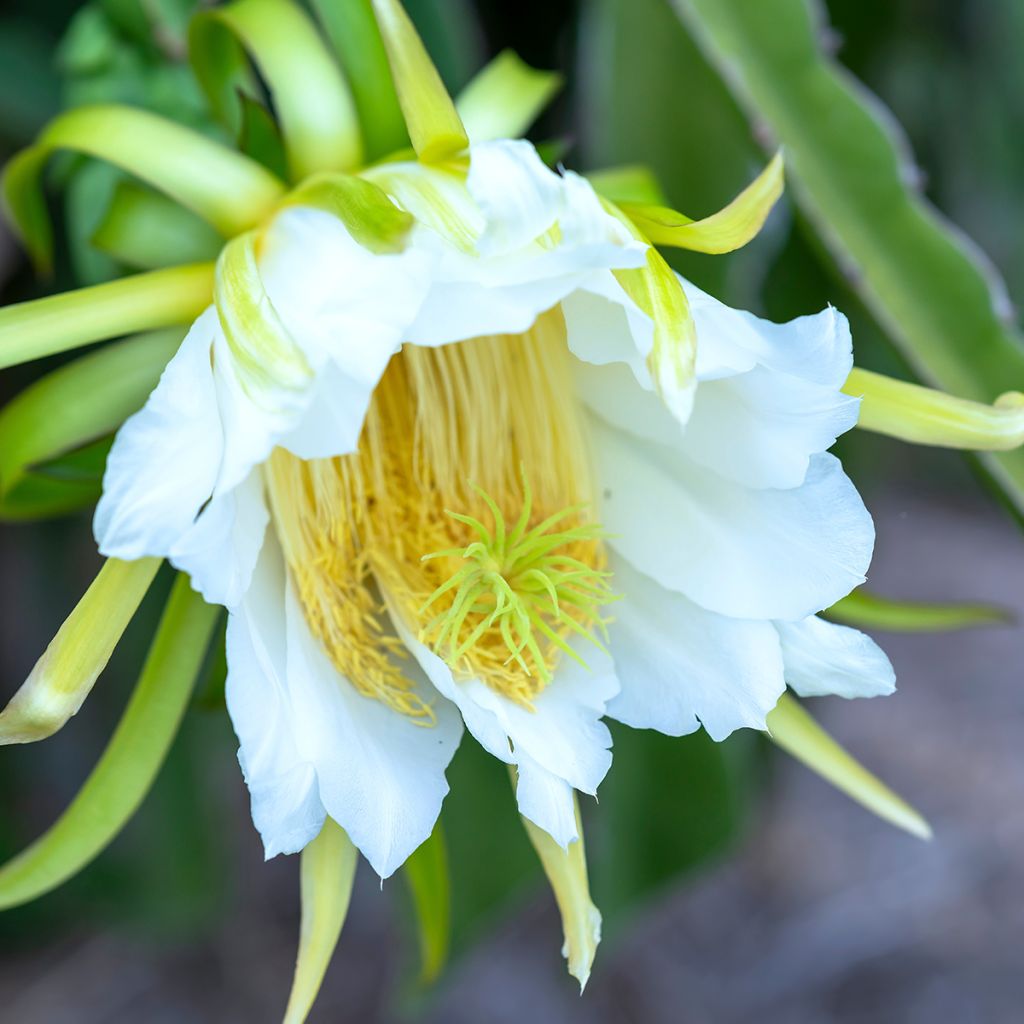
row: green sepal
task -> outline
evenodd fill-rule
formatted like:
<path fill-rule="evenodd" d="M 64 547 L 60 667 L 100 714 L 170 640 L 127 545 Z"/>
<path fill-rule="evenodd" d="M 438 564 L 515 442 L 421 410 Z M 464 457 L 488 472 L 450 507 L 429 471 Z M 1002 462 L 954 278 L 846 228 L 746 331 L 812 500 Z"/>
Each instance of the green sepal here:
<path fill-rule="evenodd" d="M 0 868 L 0 910 L 18 906 L 49 892 L 85 867 L 116 837 L 146 796 L 166 756 L 187 705 L 195 679 L 199 673 L 219 610 L 192 591 L 186 577 L 178 576 L 134 692 L 110 742 L 93 771 L 62 816 L 42 837 Z"/>
<path fill-rule="evenodd" d="M 285 189 L 280 182 L 256 162 L 178 124 L 135 108 L 112 105 L 97 105 L 69 110 L 50 123 L 34 145 L 17 154 L 6 166 L 3 176 L 3 196 L 6 213 L 27 247 L 37 267 L 49 272 L 52 262 L 52 232 L 42 187 L 43 170 L 52 154 L 60 150 L 70 150 L 104 160 L 140 178 L 206 220 L 227 238 L 258 223 L 270 213 Z"/>
<path fill-rule="evenodd" d="M 124 266 L 137 270 L 147 270 L 216 259 L 224 241 L 209 224 L 164 195 L 132 181 L 122 181 L 117 187 L 105 214 L 91 238 L 92 246 Z"/>
<path fill-rule="evenodd" d="M 829 620 L 859 628 L 922 633 L 940 632 L 994 625 L 1004 625 L 1014 621 L 1013 613 L 1007 609 L 980 603 L 937 603 L 895 600 L 871 593 L 861 588 L 853 592 L 826 610 L 824 614 Z"/>
<path fill-rule="evenodd" d="M 288 174 L 288 159 L 280 129 L 271 112 L 262 101 L 246 94 L 239 94 L 239 100 L 241 111 L 241 125 L 239 131 L 238 144 L 241 151 L 259 162 L 278 177 L 286 178 Z"/>
<path fill-rule="evenodd" d="M 562 88 L 563 79 L 560 73 L 536 69 L 528 65 L 511 49 L 500 53 L 471 80 L 456 99 L 456 108 L 469 138 L 472 143 L 505 138 L 517 138 L 525 134 Z"/>
<path fill-rule="evenodd" d="M 398 207 L 379 186 L 363 178 L 347 175 L 335 175 L 323 174 L 314 177 L 289 194 L 283 205 L 315 207 L 338 217 L 359 244 L 376 253 L 393 253 L 403 250 L 406 237 L 415 222 L 412 215 Z"/>
<path fill-rule="evenodd" d="M 142 407 L 183 337 L 181 328 L 154 332 L 126 339 L 79 358 L 38 379 L 0 410 L 0 515 L 9 500 L 17 504 L 19 490 L 25 482 L 44 475 L 54 483 L 90 484 L 85 493 L 90 493 L 98 482 L 94 473 L 82 472 L 81 452 L 98 451 L 91 446 L 106 439 L 129 416 Z M 77 463 L 54 462 L 71 453 L 80 453 Z"/>
<path fill-rule="evenodd" d="M 451 939 L 451 885 L 447 849 L 442 826 L 438 821 L 431 835 L 404 863 L 403 872 L 409 887 L 416 919 L 421 958 L 420 983 L 426 985 L 433 983 L 440 975 L 447 961 Z"/>
<path fill-rule="evenodd" d="M 243 113 L 238 94 L 256 95 L 241 47 L 251 56 L 268 88 L 280 122 L 292 180 L 300 181 L 318 171 L 349 170 L 362 164 L 363 148 L 355 105 L 343 75 L 307 14 L 291 0 L 240 0 L 195 15 L 189 29 L 190 56 L 195 73 L 215 112 L 236 134 L 240 134 Z"/>
<path fill-rule="evenodd" d="M 426 163 L 445 161 L 466 149 L 469 140 L 454 104 L 421 39 L 399 0 L 373 0 L 373 7 L 380 30 L 398 97 L 412 144 L 419 158 Z"/>
<path fill-rule="evenodd" d="M 861 805 L 881 818 L 919 838 L 931 839 L 931 827 L 919 813 L 856 760 L 823 729 L 789 692 L 782 694 L 776 707 L 767 717 L 769 735 L 776 744 Z"/>
<path fill-rule="evenodd" d="M 366 160 L 373 161 L 408 147 L 410 143 L 383 42 L 372 7 L 372 0 L 347 0 L 343 4 L 333 0 L 310 0 L 326 34 L 339 58 L 351 88 L 358 113 L 364 141 Z"/>
<path fill-rule="evenodd" d="M 214 283 L 214 265 L 205 263 L 151 271 L 130 277 L 53 296 L 11 305 L 0 309 L 0 369 L 122 335 L 190 323 L 210 304 Z"/>

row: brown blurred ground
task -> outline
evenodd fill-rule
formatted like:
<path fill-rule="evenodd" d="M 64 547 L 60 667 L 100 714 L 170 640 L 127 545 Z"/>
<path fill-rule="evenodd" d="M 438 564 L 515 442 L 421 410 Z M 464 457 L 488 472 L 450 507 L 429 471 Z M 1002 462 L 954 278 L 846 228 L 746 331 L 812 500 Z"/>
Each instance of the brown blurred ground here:
<path fill-rule="evenodd" d="M 746 1024 L 975 1024 L 1018 1024 L 1024 1002 L 1024 770 L 1024 634 L 1018 627 L 936 636 L 883 636 L 897 669 L 901 688 L 895 697 L 869 702 L 818 701 L 817 712 L 837 735 L 931 818 L 937 838 L 925 845 L 879 823 L 794 764 L 783 763 L 742 852 L 642 914 L 623 942 L 601 949 L 593 981 L 582 1000 L 562 971 L 557 918 L 543 893 L 454 970 L 423 1018 L 431 1024 L 578 1024 Z M 66 940 L 0 964 L 0 1020 L 29 1024 L 249 1024 L 279 1020 L 290 977 L 297 925 L 295 859 L 263 865 L 229 757 L 211 783 L 223 788 L 238 820 L 224 823 L 239 875 L 228 918 L 215 938 L 196 947 L 155 941 L 123 928 L 94 933 L 87 920 Z M 906 493 L 897 488 L 872 501 L 880 531 L 872 585 L 893 596 L 973 597 L 998 601 L 1024 614 L 1024 552 L 1017 529 L 983 499 Z M 399 1019 L 385 997 L 405 970 L 393 909 L 364 870 L 337 957 L 312 1021 L 371 1024 Z M 6 580 L 29 573 L 31 562 L 18 563 L 14 532 L 0 536 Z"/>

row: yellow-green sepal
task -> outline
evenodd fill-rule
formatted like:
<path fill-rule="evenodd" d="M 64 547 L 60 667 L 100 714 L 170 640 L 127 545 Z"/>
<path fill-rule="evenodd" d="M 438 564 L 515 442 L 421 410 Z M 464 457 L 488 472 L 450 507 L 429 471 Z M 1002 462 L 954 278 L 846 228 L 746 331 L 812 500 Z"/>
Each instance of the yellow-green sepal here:
<path fill-rule="evenodd" d="M 118 336 L 191 323 L 209 304 L 213 295 L 214 264 L 204 263 L 157 270 L 57 295 L 7 306 L 0 310 L 0 369 Z"/>
<path fill-rule="evenodd" d="M 328 816 L 320 833 L 302 850 L 300 867 L 301 903 L 301 931 L 293 984 L 283 1021 L 287 1024 L 303 1024 L 312 1008 L 337 944 L 348 910 L 358 857 L 357 851 L 342 828 Z"/>
<path fill-rule="evenodd" d="M 312 0 L 312 6 L 346 73 L 359 115 L 367 160 L 372 161 L 409 147 L 409 139 L 383 42 L 373 9 L 372 0 L 347 0 L 343 4 L 333 0 Z"/>
<path fill-rule="evenodd" d="M 379 253 L 399 252 L 404 248 L 405 240 L 414 223 L 413 215 L 401 209 L 390 199 L 385 191 L 371 181 L 356 176 L 336 174 L 316 175 L 289 194 L 283 206 L 311 206 L 332 214 L 340 219 L 357 242 L 369 250 Z"/>
<path fill-rule="evenodd" d="M 446 844 L 442 827 L 438 821 L 431 835 L 407 860 L 403 866 L 403 873 L 410 889 L 416 919 L 421 958 L 420 983 L 426 985 L 433 983 L 440 975 L 447 961 L 451 937 L 451 885 Z"/>
<path fill-rule="evenodd" d="M 52 232 L 42 188 L 42 175 L 50 156 L 60 150 L 69 150 L 104 160 L 138 177 L 203 218 L 226 238 L 255 225 L 269 214 L 284 191 L 282 183 L 258 163 L 176 123 L 138 109 L 114 105 L 78 107 L 57 117 L 46 127 L 35 144 L 16 155 L 3 170 L 3 195 L 5 210 L 40 270 L 49 270 L 52 263 Z"/>
<path fill-rule="evenodd" d="M 198 676 L 220 611 L 193 593 L 186 578 L 178 576 L 134 692 L 110 742 L 93 771 L 61 817 L 42 837 L 0 868 L 0 910 L 23 904 L 48 892 L 81 870 L 115 838 L 143 800 L 164 760 L 186 708 L 194 682 Z"/>
<path fill-rule="evenodd" d="M 9 508 L 16 510 L 24 505 L 18 494 L 27 488 L 29 505 L 33 488 L 43 479 L 53 485 L 82 483 L 53 475 L 49 468 L 54 461 L 110 436 L 126 418 L 139 409 L 155 387 L 164 368 L 179 346 L 183 331 L 179 328 L 141 335 L 118 342 L 70 362 L 34 382 L 0 410 L 0 519 Z M 81 491 L 87 497 L 98 497 L 94 480 Z"/>
<path fill-rule="evenodd" d="M 663 206 L 632 203 L 623 203 L 621 208 L 639 229 L 653 244 L 677 247 L 710 254 L 721 254 L 731 252 L 745 245 L 757 235 L 783 190 L 784 180 L 783 158 L 780 152 L 769 163 L 763 172 L 727 206 L 713 215 L 697 220 Z"/>
<path fill-rule="evenodd" d="M 926 820 L 912 807 L 857 761 L 820 726 L 794 697 L 786 692 L 780 699 L 775 709 L 768 715 L 767 724 L 770 737 L 777 745 L 880 818 L 922 839 L 931 838 L 932 832 Z"/>
<path fill-rule="evenodd" d="M 505 138 L 518 138 L 524 134 L 562 88 L 563 78 L 559 73 L 536 69 L 528 65 L 513 50 L 505 50 L 478 72 L 456 99 L 456 108 L 469 139 L 474 143 Z"/>
<path fill-rule="evenodd" d="M 93 247 L 109 256 L 122 265 L 134 270 L 149 270 L 184 264 L 215 260 L 224 241 L 210 225 L 166 196 L 132 181 L 123 181 L 118 184 L 111 201 L 91 240 Z"/>
<path fill-rule="evenodd" d="M 0 745 L 34 742 L 52 736 L 81 708 L 146 593 L 160 565 L 160 559 L 148 558 L 133 562 L 110 559 L 105 563 L 93 583 L 65 621 L 23 684 L 0 713 Z"/>
<path fill-rule="evenodd" d="M 601 936 L 601 915 L 591 899 L 582 828 L 577 797 L 573 794 L 578 839 L 564 849 L 545 831 L 524 817 L 522 821 L 554 893 L 562 919 L 564 937 L 563 954 L 567 960 L 568 971 L 579 982 L 581 993 L 587 984 Z"/>
<path fill-rule="evenodd" d="M 936 390 L 854 367 L 843 387 L 844 393 L 862 399 L 857 427 L 916 444 L 979 451 L 1009 451 L 1024 445 L 1024 393 L 1008 391 L 989 404 L 956 397 Z"/>
<path fill-rule="evenodd" d="M 373 8 L 382 37 L 398 98 L 413 146 L 419 158 L 426 163 L 443 161 L 466 149 L 469 140 L 456 108 L 412 23 L 399 0 L 372 0 Z"/>
<path fill-rule="evenodd" d="M 216 113 L 237 133 L 241 127 L 242 109 L 237 98 L 239 82 L 249 93 L 254 91 L 239 48 L 250 53 L 270 91 L 280 123 L 292 179 L 298 181 L 316 172 L 353 169 L 363 161 L 363 148 L 355 106 L 343 75 L 308 15 L 292 0 L 237 0 L 233 3 L 195 14 L 190 26 L 189 45 L 193 68 Z"/>
<path fill-rule="evenodd" d="M 824 615 L 832 621 L 859 628 L 920 633 L 943 632 L 983 626 L 1004 625 L 1013 621 L 1014 616 L 1009 610 L 988 604 L 960 602 L 940 603 L 897 600 L 886 598 L 859 588 L 826 610 Z"/>

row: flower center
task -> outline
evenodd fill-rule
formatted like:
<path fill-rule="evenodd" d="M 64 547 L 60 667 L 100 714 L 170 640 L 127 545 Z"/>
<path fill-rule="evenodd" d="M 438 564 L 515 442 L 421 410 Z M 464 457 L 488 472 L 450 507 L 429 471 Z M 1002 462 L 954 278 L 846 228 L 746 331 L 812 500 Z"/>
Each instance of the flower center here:
<path fill-rule="evenodd" d="M 361 692 L 426 721 L 432 714 L 403 668 L 407 653 L 394 628 L 394 619 L 449 663 L 460 678 L 475 678 L 527 707 L 549 681 L 560 656 L 579 657 L 570 641 L 577 636 L 596 642 L 604 628 L 600 608 L 612 599 L 600 530 L 589 514 L 593 497 L 586 434 L 575 397 L 561 313 L 548 312 L 524 335 L 479 338 L 437 348 L 407 347 L 393 359 L 372 399 L 356 454 L 306 462 L 278 449 L 266 471 L 275 523 L 307 621 L 338 669 Z"/>

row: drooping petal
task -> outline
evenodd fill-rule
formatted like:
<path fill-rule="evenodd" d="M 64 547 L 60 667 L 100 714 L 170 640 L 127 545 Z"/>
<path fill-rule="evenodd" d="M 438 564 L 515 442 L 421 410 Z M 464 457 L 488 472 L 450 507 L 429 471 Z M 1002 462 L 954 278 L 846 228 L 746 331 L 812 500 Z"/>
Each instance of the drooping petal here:
<path fill-rule="evenodd" d="M 315 765 L 310 752 L 302 748 L 288 684 L 285 609 L 286 582 L 284 562 L 276 539 L 268 538 L 244 602 L 229 615 L 226 640 L 228 668 L 226 695 L 228 709 L 240 744 L 239 759 L 250 794 L 253 820 L 262 837 L 267 858 L 302 850 L 322 829 L 326 812 L 320 798 Z"/>
<path fill-rule="evenodd" d="M 721 741 L 738 728 L 766 729 L 765 719 L 785 689 L 782 653 L 777 635 L 770 622 L 730 618 L 707 611 L 678 593 L 668 591 L 618 557 L 611 562 L 616 588 L 624 597 L 615 606 L 609 642 L 622 691 L 608 703 L 608 715 L 634 728 L 652 728 L 672 737 L 689 734 L 702 724 L 714 741 Z"/>
<path fill-rule="evenodd" d="M 562 918 L 564 939 L 563 954 L 567 959 L 569 973 L 579 981 L 582 992 L 586 985 L 601 937 L 601 916 L 590 895 L 583 836 L 578 807 L 573 796 L 572 806 L 578 838 L 565 849 L 555 843 L 547 832 L 524 817 L 524 824 L 554 892 Z"/>
<path fill-rule="evenodd" d="M 211 348 L 216 330 L 216 314 L 211 308 L 198 319 L 164 372 L 157 387 L 141 411 L 129 419 L 119 433 L 107 461 L 103 495 L 97 507 L 94 528 L 102 554 L 131 561 L 149 555 L 166 554 L 191 525 L 212 492 L 221 463 L 223 436 L 211 362 Z"/>
<path fill-rule="evenodd" d="M 832 694 L 846 698 L 869 697 L 891 694 L 895 689 L 895 674 L 891 664 L 881 648 L 869 637 L 853 628 L 828 622 L 815 615 L 801 621 L 776 623 L 785 665 L 786 682 L 800 696 L 806 697 Z"/>
<path fill-rule="evenodd" d="M 79 710 L 108 661 L 128 624 L 146 593 L 160 565 L 159 559 L 149 558 L 137 562 L 107 561 L 89 589 L 63 624 L 26 680 L 0 714 L 0 744 L 32 742 L 53 735 Z"/>
<path fill-rule="evenodd" d="M 319 834 L 303 851 L 301 862 L 301 897 L 302 911 L 300 940 L 292 989 L 284 1018 L 284 1024 L 303 1024 L 311 1010 L 336 947 L 348 910 L 358 857 L 357 851 L 341 828 L 330 819 L 326 819 Z"/>
<path fill-rule="evenodd" d="M 434 700 L 435 723 L 424 726 L 377 700 L 362 696 L 335 668 L 309 630 L 297 597 L 289 586 L 286 604 L 288 640 L 288 680 L 299 745 L 316 766 L 321 797 L 328 814 L 339 823 L 381 877 L 388 878 L 431 833 L 449 788 L 444 774 L 463 731 L 457 712 L 444 700 Z"/>
<path fill-rule="evenodd" d="M 519 765 L 523 790 L 520 811 L 545 830 L 563 847 L 577 836 L 570 813 L 572 789 L 593 795 L 611 765 L 611 736 L 602 720 L 607 703 L 619 689 L 611 659 L 596 647 L 580 645 L 578 653 L 586 660 L 587 668 L 568 658 L 560 660 L 551 683 L 533 700 L 533 708 L 523 707 L 476 679 L 456 680 L 449 666 L 400 626 L 401 638 L 438 691 L 460 709 L 467 728 L 488 752 L 509 764 Z"/>
<path fill-rule="evenodd" d="M 805 482 L 798 489 L 747 489 L 689 461 L 674 450 L 633 438 L 593 419 L 594 447 L 600 485 L 604 491 L 602 520 L 612 535 L 609 543 L 642 572 L 710 610 L 735 617 L 799 619 L 827 607 L 862 582 L 871 557 L 874 535 L 872 520 L 837 460 L 828 455 L 813 455 Z"/>

